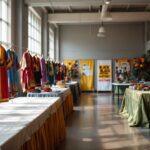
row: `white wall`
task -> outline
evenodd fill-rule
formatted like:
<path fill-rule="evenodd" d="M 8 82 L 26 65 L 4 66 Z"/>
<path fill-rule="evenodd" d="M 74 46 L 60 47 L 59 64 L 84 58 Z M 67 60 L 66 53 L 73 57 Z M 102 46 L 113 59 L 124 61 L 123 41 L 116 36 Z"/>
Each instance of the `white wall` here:
<path fill-rule="evenodd" d="M 64 25 L 60 26 L 60 56 L 61 60 L 68 59 L 103 59 L 124 58 L 129 58 L 139 56 L 143 54 L 144 52 L 144 24 L 142 23 L 138 23 L 134 24 L 129 23 L 131 24 L 109 24 L 105 25 L 106 29 L 106 37 L 104 38 L 99 38 L 96 36 L 99 26 L 100 25 Z"/>

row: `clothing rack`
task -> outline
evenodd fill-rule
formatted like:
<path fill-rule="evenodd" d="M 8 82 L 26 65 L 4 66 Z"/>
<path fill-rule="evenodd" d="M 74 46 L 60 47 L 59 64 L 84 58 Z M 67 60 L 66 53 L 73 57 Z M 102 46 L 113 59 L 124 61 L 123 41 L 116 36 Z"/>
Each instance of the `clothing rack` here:
<path fill-rule="evenodd" d="M 32 55 L 37 55 L 37 56 L 42 58 L 42 57 L 45 59 L 47 59 L 53 62 L 57 63 L 63 63 L 58 61 L 56 62 L 56 61 L 51 59 L 49 55 L 47 58 L 45 58 L 44 57 L 43 54 L 39 54 L 30 50 L 26 47 L 21 47 L 21 48 L 25 50 L 28 50 L 31 55 L 34 56 Z M 9 43 L 10 46 L 11 47 L 6 49 L 12 49 L 12 47 L 15 49 L 20 48 L 20 46 L 17 45 L 13 43 Z M 3 47 L 4 42 L 0 41 L 0 43 Z"/>

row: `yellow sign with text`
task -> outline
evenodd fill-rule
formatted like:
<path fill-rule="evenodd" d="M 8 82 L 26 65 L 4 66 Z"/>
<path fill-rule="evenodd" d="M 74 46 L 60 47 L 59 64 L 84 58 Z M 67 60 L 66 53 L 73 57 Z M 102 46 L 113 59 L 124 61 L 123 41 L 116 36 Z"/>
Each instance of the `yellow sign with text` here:
<path fill-rule="evenodd" d="M 99 74 L 98 72 L 99 76 L 99 81 L 103 81 L 101 80 L 105 81 L 103 80 L 107 81 L 106 80 L 109 81 L 110 81 L 111 77 L 111 69 L 110 65 L 99 65 Z"/>

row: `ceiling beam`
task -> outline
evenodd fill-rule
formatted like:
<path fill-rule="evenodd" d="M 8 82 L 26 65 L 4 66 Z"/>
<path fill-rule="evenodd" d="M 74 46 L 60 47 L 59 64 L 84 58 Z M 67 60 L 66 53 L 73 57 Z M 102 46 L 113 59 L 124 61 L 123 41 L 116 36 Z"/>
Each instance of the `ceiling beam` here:
<path fill-rule="evenodd" d="M 92 10 L 92 6 L 90 4 L 89 8 L 89 12 L 93 11 Z"/>
<path fill-rule="evenodd" d="M 79 6 L 84 6 L 89 7 L 89 5 L 96 6 L 101 5 L 103 4 L 103 0 L 73 0 L 75 1 L 69 0 L 52 0 L 48 1 L 50 0 L 25 0 L 26 3 L 31 6 L 49 6 L 49 2 L 51 1 L 51 2 L 52 6 L 56 7 L 60 7 L 73 6 L 71 7 L 76 6 L 77 8 L 77 6 L 81 7 Z M 112 3 L 110 4 L 118 5 L 123 4 L 121 5 L 134 4 L 148 4 L 150 1 L 148 0 L 129 0 L 131 1 L 127 0 L 115 0 L 110 2 Z"/>
<path fill-rule="evenodd" d="M 130 4 L 128 4 L 126 10 L 127 8 L 127 12 L 129 10 L 130 6 Z"/>
<path fill-rule="evenodd" d="M 100 13 L 73 13 L 69 14 L 63 13 L 61 14 L 49 14 L 49 21 L 50 23 L 63 24 L 67 24 L 78 23 L 76 24 L 84 23 L 88 24 L 89 23 L 100 23 Z M 121 12 L 119 13 L 111 13 L 112 17 L 112 20 L 106 19 L 108 18 L 103 18 L 103 22 L 113 23 L 118 22 L 116 23 L 129 22 L 141 22 L 150 21 L 150 12 Z"/>

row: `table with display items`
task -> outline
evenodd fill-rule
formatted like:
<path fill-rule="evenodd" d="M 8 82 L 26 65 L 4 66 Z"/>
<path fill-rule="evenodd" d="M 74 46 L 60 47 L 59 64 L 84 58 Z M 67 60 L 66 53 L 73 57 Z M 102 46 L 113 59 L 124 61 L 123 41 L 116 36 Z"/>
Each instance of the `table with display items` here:
<path fill-rule="evenodd" d="M 38 93 L 30 92 L 27 93 L 27 97 L 59 97 L 61 98 L 61 102 L 63 107 L 63 111 L 65 119 L 66 119 L 67 115 L 68 117 L 69 115 L 73 110 L 73 99 L 72 94 L 69 88 L 61 88 L 57 86 L 54 86 L 50 89 L 52 89 L 52 92 L 42 92 Z"/>
<path fill-rule="evenodd" d="M 127 88 L 124 95 L 120 111 L 120 114 L 124 117 L 128 119 L 129 125 L 130 126 L 132 126 L 139 127 L 137 126 L 149 128 L 150 126 L 150 95 L 150 91 L 140 91 Z"/>
<path fill-rule="evenodd" d="M 5 103 L 1 103 L 0 108 L 0 148 L 2 150 L 14 150 L 19 149 L 23 150 L 30 149 L 34 149 L 38 150 L 45 149 L 51 150 L 55 149 L 58 144 L 65 138 L 65 125 L 62 107 L 60 98 L 56 97 L 46 98 L 42 98 L 42 99 L 37 97 L 35 98 L 20 97 L 9 101 Z"/>
<path fill-rule="evenodd" d="M 76 102 L 80 96 L 81 94 L 81 92 L 79 82 L 75 81 L 71 81 L 67 83 L 66 82 L 65 86 L 70 88 L 73 96 L 73 101 Z"/>
<path fill-rule="evenodd" d="M 130 86 L 130 83 L 112 83 L 112 87 L 113 97 L 114 97 L 116 89 L 117 89 L 117 94 L 118 104 L 119 102 L 119 98 L 121 94 L 120 91 L 121 88 L 125 89 L 124 90 Z M 124 94 L 124 93 L 123 92 L 123 94 Z"/>

